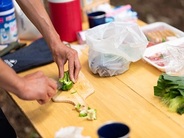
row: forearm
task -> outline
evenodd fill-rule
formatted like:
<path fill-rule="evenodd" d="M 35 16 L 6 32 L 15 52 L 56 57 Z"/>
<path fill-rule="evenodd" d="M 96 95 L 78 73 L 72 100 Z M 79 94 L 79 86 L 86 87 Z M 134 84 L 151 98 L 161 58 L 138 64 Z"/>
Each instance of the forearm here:
<path fill-rule="evenodd" d="M 17 95 L 17 93 L 19 90 L 21 86 L 21 79 L 16 73 L 16 72 L 7 65 L 0 59 L 0 87 Z"/>
<path fill-rule="evenodd" d="M 50 100 L 51 97 L 55 95 L 57 87 L 57 82 L 54 80 L 47 77 L 42 73 L 44 72 L 37 72 L 30 74 L 27 75 L 23 77 L 19 77 L 13 69 L 12 69 L 7 65 L 0 59 L 0 87 L 4 89 L 9 92 L 10 92 L 14 94 L 21 99 L 26 100 L 36 100 L 41 104 L 42 104 Z"/>
<path fill-rule="evenodd" d="M 50 48 L 55 49 L 52 47 L 59 45 L 61 40 L 53 25 L 47 12 L 44 7 L 43 2 L 42 4 L 41 0 L 16 0 L 17 2 L 24 12 L 32 22 L 38 29 L 41 33 L 47 42 L 49 46 L 53 46 Z"/>
<path fill-rule="evenodd" d="M 76 50 L 73 49 L 66 46 L 61 42 L 59 34 L 56 31 L 53 25 L 47 12 L 44 7 L 43 2 L 42 4 L 41 0 L 16 0 L 19 5 L 27 16 L 38 29 L 43 36 L 50 48 L 53 56 L 53 58 L 57 65 L 59 70 L 59 76 L 62 77 L 63 77 L 64 71 L 64 66 L 67 61 L 68 61 L 68 66 L 70 73 L 70 77 L 74 82 L 77 78 L 81 67 L 80 62 L 78 58 L 78 54 Z"/>

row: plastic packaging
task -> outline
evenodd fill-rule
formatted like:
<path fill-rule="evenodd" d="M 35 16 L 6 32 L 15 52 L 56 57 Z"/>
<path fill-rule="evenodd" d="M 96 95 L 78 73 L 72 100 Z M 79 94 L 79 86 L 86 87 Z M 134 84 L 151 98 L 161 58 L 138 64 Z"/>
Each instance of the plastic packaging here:
<path fill-rule="evenodd" d="M 17 25 L 14 6 L 12 0 L 0 0 L 0 44 L 9 44 L 9 43 L 17 41 L 18 38 L 17 31 L 18 33 L 17 29 Z"/>
<path fill-rule="evenodd" d="M 18 33 L 18 37 L 19 39 L 28 40 L 35 40 L 41 37 L 42 36 L 40 32 L 38 30 L 33 24 L 27 17 L 21 9 L 15 0 L 13 0 L 13 1 L 15 8 L 15 12 L 17 21 Z"/>
<path fill-rule="evenodd" d="M 86 31 L 86 40 L 87 44 L 89 47 L 89 55 L 88 59 L 89 63 L 89 66 L 91 70 L 94 74 L 98 74 L 101 76 L 111 76 L 120 74 L 124 72 L 129 69 L 129 65 L 131 62 L 135 62 L 142 58 L 142 56 L 145 50 L 148 43 L 148 42 L 145 36 L 136 23 L 131 23 L 119 22 L 113 21 L 115 22 L 108 23 L 101 25 L 97 26 Z"/>
<path fill-rule="evenodd" d="M 181 37 L 181 38 L 163 43 L 161 43 L 157 45 L 147 48 L 146 49 L 143 55 L 143 60 L 144 60 L 161 71 L 165 72 L 170 75 L 184 76 L 184 41 L 184 37 Z"/>

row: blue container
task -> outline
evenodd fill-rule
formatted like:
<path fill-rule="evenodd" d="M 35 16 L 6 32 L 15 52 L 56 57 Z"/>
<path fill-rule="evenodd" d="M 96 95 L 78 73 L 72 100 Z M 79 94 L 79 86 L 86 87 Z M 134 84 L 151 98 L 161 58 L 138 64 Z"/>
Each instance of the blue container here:
<path fill-rule="evenodd" d="M 12 0 L 0 0 L 0 44 L 9 44 L 9 43 L 17 41 L 18 37 L 17 23 L 16 22 L 15 11 L 14 6 Z"/>
<path fill-rule="evenodd" d="M 118 122 L 111 122 L 113 123 L 109 123 L 104 125 L 99 128 L 97 132 L 99 137 L 100 138 L 129 138 L 130 128 L 125 124 Z"/>

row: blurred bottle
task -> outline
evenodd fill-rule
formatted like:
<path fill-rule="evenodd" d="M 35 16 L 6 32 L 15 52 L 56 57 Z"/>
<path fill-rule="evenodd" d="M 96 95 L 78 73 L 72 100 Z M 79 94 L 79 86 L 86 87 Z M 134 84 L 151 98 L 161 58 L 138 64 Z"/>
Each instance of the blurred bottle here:
<path fill-rule="evenodd" d="M 17 24 L 15 15 L 15 11 L 14 6 L 12 0 L 0 0 L 0 42 L 1 46 L 3 44 L 8 44 L 12 42 L 14 42 L 18 40 L 18 35 Z"/>

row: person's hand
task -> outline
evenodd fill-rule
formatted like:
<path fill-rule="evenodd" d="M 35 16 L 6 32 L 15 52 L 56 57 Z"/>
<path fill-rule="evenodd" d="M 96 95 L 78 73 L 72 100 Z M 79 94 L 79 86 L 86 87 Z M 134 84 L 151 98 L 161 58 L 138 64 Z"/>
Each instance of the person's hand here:
<path fill-rule="evenodd" d="M 80 71 L 81 67 L 80 61 L 79 60 L 77 51 L 67 46 L 62 43 L 60 45 L 56 46 L 53 48 L 52 49 L 53 56 L 54 60 L 56 63 L 58 67 L 59 71 L 59 77 L 62 78 L 64 74 L 64 65 L 68 60 L 68 68 L 70 76 L 70 79 L 75 83 L 77 81 L 78 75 Z"/>
<path fill-rule="evenodd" d="M 56 94 L 57 90 L 57 82 L 54 80 L 46 76 L 40 71 L 38 71 L 38 72 L 27 75 L 22 78 L 22 83 L 20 88 L 20 92 L 16 94 L 18 97 L 24 100 L 36 100 L 39 102 L 37 103 L 43 104 L 47 102 Z"/>
<path fill-rule="evenodd" d="M 37 28 L 40 32 L 46 41 L 52 52 L 53 58 L 56 63 L 58 67 L 59 73 L 59 77 L 62 78 L 64 74 L 64 65 L 68 60 L 68 68 L 70 76 L 70 79 L 74 82 L 76 82 L 78 75 L 80 71 L 81 67 L 78 57 L 78 55 L 77 51 L 73 50 L 73 49 L 66 46 L 62 43 L 60 37 L 52 23 L 48 14 L 43 5 L 41 1 L 35 0 L 28 1 L 22 0 L 16 0 L 16 1 L 27 16 Z"/>

